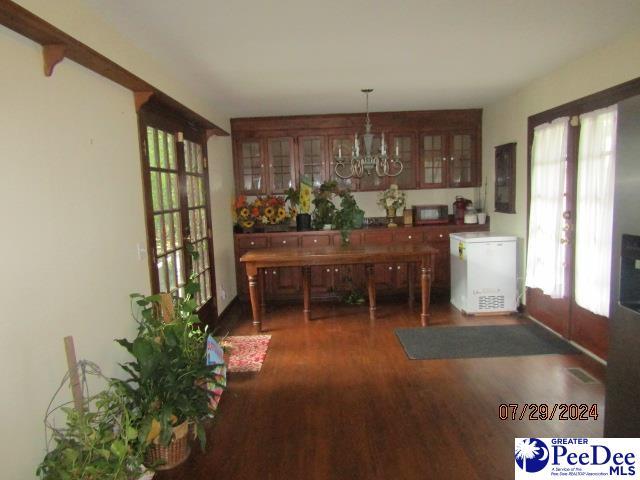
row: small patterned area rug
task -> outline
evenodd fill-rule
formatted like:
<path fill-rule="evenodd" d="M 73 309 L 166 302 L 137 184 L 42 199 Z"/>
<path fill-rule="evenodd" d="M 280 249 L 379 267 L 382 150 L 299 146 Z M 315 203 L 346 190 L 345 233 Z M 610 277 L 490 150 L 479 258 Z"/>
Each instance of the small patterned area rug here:
<path fill-rule="evenodd" d="M 255 372 L 260 371 L 266 355 L 271 335 L 254 335 L 250 336 L 230 336 L 225 338 L 224 342 L 231 345 L 231 350 L 228 368 L 228 372 Z"/>

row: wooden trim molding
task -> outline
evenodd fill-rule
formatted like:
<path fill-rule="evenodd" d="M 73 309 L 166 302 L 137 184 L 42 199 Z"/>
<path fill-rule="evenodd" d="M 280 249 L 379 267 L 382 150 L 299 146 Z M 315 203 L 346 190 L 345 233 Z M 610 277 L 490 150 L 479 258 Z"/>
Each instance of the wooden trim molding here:
<path fill-rule="evenodd" d="M 46 76 L 51 76 L 56 65 L 65 58 L 75 62 L 134 92 L 134 99 L 136 110 L 152 98 L 157 103 L 177 113 L 195 126 L 219 136 L 228 136 L 229 133 L 137 76 L 96 51 L 47 22 L 11 0 L 0 0 L 0 24 L 22 35 L 43 46 L 44 71 Z M 149 96 L 143 101 L 144 96 L 138 96 L 139 92 Z"/>
<path fill-rule="evenodd" d="M 66 47 L 62 44 L 54 44 L 50 45 L 42 45 L 43 50 L 44 72 L 47 77 L 51 76 L 53 72 L 55 66 L 65 58 Z"/>

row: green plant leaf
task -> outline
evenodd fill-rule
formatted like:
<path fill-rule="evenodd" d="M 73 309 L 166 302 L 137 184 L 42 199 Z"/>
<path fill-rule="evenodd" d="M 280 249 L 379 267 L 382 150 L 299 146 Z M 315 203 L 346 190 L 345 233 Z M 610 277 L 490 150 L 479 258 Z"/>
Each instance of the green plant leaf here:
<path fill-rule="evenodd" d="M 200 288 L 200 285 L 196 282 L 188 282 L 185 286 L 185 293 L 189 295 L 193 295 L 199 292 Z"/>
<path fill-rule="evenodd" d="M 110 448 L 111 452 L 112 452 L 117 456 L 122 459 L 123 458 L 127 455 L 128 450 L 126 446 L 122 440 L 116 440 L 111 444 Z"/>

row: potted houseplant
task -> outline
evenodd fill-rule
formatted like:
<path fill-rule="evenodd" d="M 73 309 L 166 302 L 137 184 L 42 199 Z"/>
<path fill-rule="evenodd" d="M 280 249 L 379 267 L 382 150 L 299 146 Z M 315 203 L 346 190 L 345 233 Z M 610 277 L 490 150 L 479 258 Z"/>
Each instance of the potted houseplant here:
<path fill-rule="evenodd" d="M 138 429 L 140 424 L 140 412 L 132 402 L 125 388 L 117 380 L 109 379 L 107 388 L 96 395 L 83 399 L 81 411 L 63 405 L 47 412 L 47 426 L 55 445 L 46 455 L 37 470 L 37 475 L 44 480 L 92 480 L 105 479 L 120 480 L 149 479 L 153 477 L 153 472 L 147 471 L 143 465 L 144 451 L 146 444 Z M 48 421 L 49 416 L 59 408 L 66 414 L 66 424 L 64 428 L 53 427 Z M 96 367 L 85 362 L 84 372 L 89 368 L 93 374 L 101 375 Z"/>
<path fill-rule="evenodd" d="M 335 212 L 334 219 L 335 227 L 340 230 L 342 242 L 343 246 L 348 243 L 350 234 L 353 229 L 361 228 L 364 220 L 364 211 L 358 207 L 356 201 L 351 192 L 347 190 L 343 190 L 338 194 L 341 199 L 340 204 L 340 209 Z"/>
<path fill-rule="evenodd" d="M 168 469 L 176 466 L 188 458 L 190 452 L 187 435 L 193 429 L 204 450 L 206 437 L 202 421 L 210 414 L 211 391 L 203 387 L 208 384 L 223 387 L 215 373 L 216 365 L 206 365 L 205 361 L 207 336 L 206 329 L 199 328 L 199 318 L 195 312 L 197 305 L 194 296 L 200 289 L 192 276 L 184 288 L 185 294 L 184 298 L 174 297 L 168 308 L 160 295 L 145 297 L 138 294 L 131 295 L 141 314 L 136 319 L 139 325 L 137 337 L 131 342 L 125 339 L 117 340 L 135 359 L 121 366 L 130 375 L 122 384 L 133 403 L 140 412 L 139 437 L 149 443 L 145 458 L 145 464 L 156 469 Z"/>
<path fill-rule="evenodd" d="M 300 199 L 300 190 L 291 187 L 285 190 L 285 203 L 288 203 L 289 207 L 289 214 L 292 220 L 295 221 L 297 217 L 299 211 Z"/>
<path fill-rule="evenodd" d="M 395 218 L 397 209 L 404 207 L 406 199 L 406 193 L 399 191 L 397 184 L 391 184 L 388 189 L 380 193 L 378 201 L 378 205 L 386 211 L 386 215 L 389 220 L 388 227 L 396 227 Z"/>
<path fill-rule="evenodd" d="M 337 182 L 333 180 L 322 183 L 318 189 L 314 194 L 313 204 L 315 208 L 313 215 L 313 225 L 315 229 L 330 229 L 333 225 L 336 208 L 332 200 L 336 192 L 337 186 Z"/>

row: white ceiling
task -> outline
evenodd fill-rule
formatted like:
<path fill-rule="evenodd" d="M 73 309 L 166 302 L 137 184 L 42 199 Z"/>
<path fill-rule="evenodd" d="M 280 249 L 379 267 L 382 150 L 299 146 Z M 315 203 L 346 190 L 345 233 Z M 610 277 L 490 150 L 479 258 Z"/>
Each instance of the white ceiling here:
<path fill-rule="evenodd" d="M 372 111 L 483 107 L 540 76 L 640 25 L 640 0 L 270 0 L 85 0 L 97 13 L 138 46 L 174 70 L 175 76 L 212 101 L 212 105 L 233 117 L 271 115 L 358 112 L 365 110 L 361 88 L 375 88 L 370 100 Z"/>

